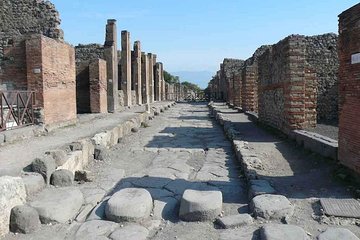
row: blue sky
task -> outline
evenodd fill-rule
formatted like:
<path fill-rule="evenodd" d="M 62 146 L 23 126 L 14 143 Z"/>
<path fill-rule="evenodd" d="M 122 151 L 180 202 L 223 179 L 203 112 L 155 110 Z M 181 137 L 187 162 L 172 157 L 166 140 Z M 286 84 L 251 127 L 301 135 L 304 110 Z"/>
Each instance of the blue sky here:
<path fill-rule="evenodd" d="M 337 33 L 338 25 L 338 14 L 359 2 L 354 0 L 258 0 L 247 1 L 241 0 L 110 0 L 103 1 L 94 0 L 51 0 L 59 10 L 66 41 L 74 45 L 81 43 L 103 43 L 104 39 L 106 19 L 113 18 L 118 19 L 118 31 L 127 30 L 131 32 L 131 41 L 141 40 L 143 51 L 157 53 L 159 61 L 163 62 L 166 70 L 171 72 L 182 71 L 208 71 L 215 72 L 224 57 L 247 59 L 261 45 L 275 43 L 290 34 L 314 35 L 331 32 Z"/>

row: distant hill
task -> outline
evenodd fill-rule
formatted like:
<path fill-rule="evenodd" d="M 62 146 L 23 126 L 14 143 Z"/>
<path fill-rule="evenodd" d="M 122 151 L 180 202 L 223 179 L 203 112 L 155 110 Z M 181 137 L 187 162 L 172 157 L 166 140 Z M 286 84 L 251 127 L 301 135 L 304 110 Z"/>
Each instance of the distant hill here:
<path fill-rule="evenodd" d="M 206 88 L 208 83 L 211 79 L 214 74 L 213 72 L 207 71 L 179 71 L 177 72 L 171 72 L 172 75 L 179 76 L 181 81 L 187 81 L 196 84 L 201 88 L 204 89 Z"/>

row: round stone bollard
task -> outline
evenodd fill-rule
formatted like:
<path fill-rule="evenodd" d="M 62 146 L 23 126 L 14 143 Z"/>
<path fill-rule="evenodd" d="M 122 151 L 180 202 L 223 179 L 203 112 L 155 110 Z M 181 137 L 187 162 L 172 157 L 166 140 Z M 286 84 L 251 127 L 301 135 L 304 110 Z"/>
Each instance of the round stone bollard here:
<path fill-rule="evenodd" d="M 152 198 L 150 194 L 147 190 L 138 188 L 127 188 L 121 190 L 117 192 L 109 199 L 105 208 L 105 214 L 107 219 L 111 221 L 118 222 L 123 222 L 121 221 L 130 222 L 135 222 L 143 219 L 149 217 L 153 207 L 153 202 Z"/>
<path fill-rule="evenodd" d="M 222 208 L 222 202 L 223 200 L 221 191 L 205 191 L 191 190 L 187 189 L 183 194 L 181 201 L 179 215 L 180 219 L 186 221 L 206 221 L 213 220 L 221 214 Z"/>

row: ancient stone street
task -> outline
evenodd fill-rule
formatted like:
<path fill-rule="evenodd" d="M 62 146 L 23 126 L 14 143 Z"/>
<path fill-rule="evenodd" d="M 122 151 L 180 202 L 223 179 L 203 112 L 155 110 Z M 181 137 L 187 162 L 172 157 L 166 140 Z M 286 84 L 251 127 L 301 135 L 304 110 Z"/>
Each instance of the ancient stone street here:
<path fill-rule="evenodd" d="M 211 115 L 206 103 L 179 103 L 129 135 L 121 139 L 120 143 L 102 151 L 102 160 L 92 162 L 86 169 L 91 182 L 77 181 L 69 187 L 50 188 L 38 195 L 31 198 L 29 205 L 38 210 L 42 223 L 48 223 L 35 232 L 24 235 L 7 235 L 5 239 L 155 239 L 159 240 L 176 239 L 218 239 L 222 240 L 239 239 L 271 239 L 275 236 L 295 236 L 290 239 L 301 239 L 315 237 L 325 230 L 340 227 L 359 236 L 358 220 L 326 217 L 320 210 L 319 199 L 325 197 L 347 198 L 351 197 L 344 186 L 332 180 L 325 160 L 295 148 L 290 142 L 264 130 L 248 120 L 247 116 L 229 108 L 223 104 L 212 104 L 215 114 Z M 259 180 L 250 180 L 247 173 L 243 171 L 243 162 L 239 161 L 234 146 L 234 137 L 227 137 L 230 128 L 242 140 L 243 148 L 247 150 L 249 155 L 261 159 L 254 167 L 257 171 Z M 225 122 L 231 124 L 224 133 L 222 125 L 215 120 L 220 113 Z M 281 225 L 285 221 L 287 226 Z"/>

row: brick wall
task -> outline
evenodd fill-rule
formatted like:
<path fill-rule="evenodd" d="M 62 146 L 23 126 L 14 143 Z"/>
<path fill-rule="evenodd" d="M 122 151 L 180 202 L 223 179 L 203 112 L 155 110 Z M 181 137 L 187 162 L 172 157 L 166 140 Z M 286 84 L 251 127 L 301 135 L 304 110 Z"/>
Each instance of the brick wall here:
<path fill-rule="evenodd" d="M 312 89 L 316 83 L 314 72 L 310 67 L 306 65 L 305 58 L 305 51 L 306 45 L 304 36 L 292 35 L 274 45 L 259 57 L 258 69 L 259 73 L 259 117 L 260 121 L 274 127 L 286 132 L 292 129 L 301 129 L 309 127 L 314 127 L 316 124 L 316 90 Z"/>
<path fill-rule="evenodd" d="M 12 62 L 3 54 L 7 54 L 3 51 L 8 47 L 11 47 L 18 37 L 22 36 L 22 35 L 38 33 L 56 39 L 63 39 L 63 32 L 60 28 L 60 21 L 59 14 L 52 3 L 48 1 L 28 0 L 2 0 L 0 10 L 0 81 L 0 85 L 9 85 L 8 89 L 19 87 L 15 82 L 14 86 L 11 81 L 2 82 L 3 79 L 1 75 L 5 75 L 5 80 L 9 80 L 6 76 L 8 73 L 4 69 L 8 71 L 7 64 Z M 11 69 L 15 66 L 13 63 L 10 67 Z M 19 53 L 12 53 L 16 55 Z"/>
<path fill-rule="evenodd" d="M 251 58 L 247 59 L 244 63 L 244 66 L 241 73 L 242 77 L 241 91 L 242 99 L 241 106 L 244 111 L 249 111 L 258 112 L 258 59 L 270 46 L 264 45 L 257 49 Z"/>
<path fill-rule="evenodd" d="M 89 64 L 89 68 L 90 90 L 90 108 L 92 113 L 107 113 L 107 65 L 106 61 L 101 59 L 98 59 Z"/>
<path fill-rule="evenodd" d="M 341 163 L 358 173 L 360 173 L 360 120 L 359 116 L 360 108 L 360 63 L 351 60 L 354 55 L 360 53 L 360 4 L 358 4 L 339 15 L 339 58 L 340 62 L 339 77 L 339 106 L 340 110 L 339 121 L 339 159 Z"/>
<path fill-rule="evenodd" d="M 219 85 L 223 94 L 223 100 L 225 100 L 229 103 L 234 104 L 235 99 L 236 97 L 238 102 L 239 98 L 234 96 L 241 94 L 235 90 L 239 90 L 240 83 L 235 81 L 241 81 L 241 70 L 243 66 L 244 62 L 243 60 L 225 58 L 220 68 L 220 76 L 219 82 L 220 80 L 220 85 Z"/>
<path fill-rule="evenodd" d="M 75 68 L 75 52 L 74 48 L 67 44 L 41 35 L 34 35 L 26 41 L 27 78 L 29 89 L 37 92 L 37 103 L 43 110 L 43 120 L 45 124 L 53 124 L 72 120 L 76 119 L 76 92 L 75 81 L 76 77 Z"/>

